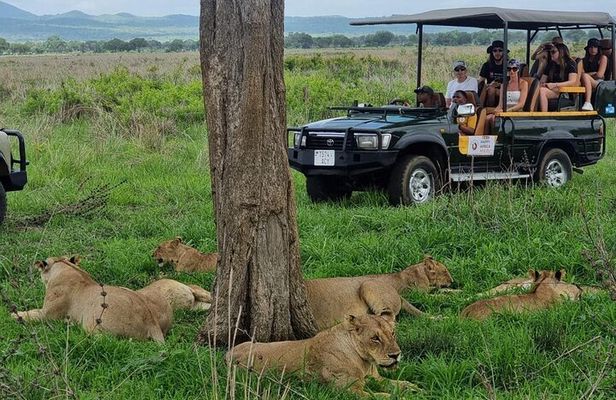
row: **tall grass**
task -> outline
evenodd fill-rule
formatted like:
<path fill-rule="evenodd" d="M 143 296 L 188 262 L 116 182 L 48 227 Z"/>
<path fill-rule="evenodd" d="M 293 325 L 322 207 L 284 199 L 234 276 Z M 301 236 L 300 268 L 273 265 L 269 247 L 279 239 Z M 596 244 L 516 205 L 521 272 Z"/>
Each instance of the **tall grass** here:
<path fill-rule="evenodd" d="M 78 253 L 84 256 L 83 267 L 99 282 L 139 289 L 161 275 L 211 288 L 213 275 L 160 271 L 149 255 L 159 242 L 178 235 L 202 251 L 216 251 L 205 125 L 184 106 L 200 102 L 195 54 L 185 62 L 168 55 L 1 58 L 0 72 L 8 76 L 10 96 L 0 103 L 0 125 L 21 129 L 26 134 L 30 164 L 28 185 L 23 192 L 9 193 L 9 215 L 0 232 L 0 291 L 7 299 L 0 308 L 0 383 L 16 390 L 0 392 L 0 397 L 35 399 L 64 398 L 216 399 L 229 398 L 351 399 L 353 395 L 309 381 L 285 378 L 293 392 L 276 383 L 278 376 L 263 377 L 227 369 L 222 351 L 194 346 L 194 339 L 206 316 L 196 311 L 179 311 L 164 346 L 106 336 L 86 336 L 80 328 L 60 321 L 21 326 L 10 317 L 10 302 L 20 310 L 40 307 L 45 292 L 32 263 L 47 256 Z M 461 293 L 445 295 L 410 292 L 405 298 L 439 319 L 401 317 L 396 331 L 404 356 L 400 369 L 383 373 L 416 383 L 424 390 L 412 396 L 421 399 L 497 398 L 510 399 L 613 399 L 616 376 L 613 364 L 616 318 L 616 304 L 603 294 L 530 315 L 500 315 L 483 323 L 461 320 L 457 313 L 484 291 L 513 276 L 524 275 L 528 269 L 567 269 L 567 281 L 584 284 L 600 283 L 584 252 L 597 252 L 587 232 L 600 233 L 612 258 L 616 242 L 616 153 L 614 122 L 608 123 L 608 156 L 560 190 L 506 182 L 447 193 L 422 207 L 392 208 L 381 193 L 357 193 L 341 204 L 310 204 L 303 175 L 293 172 L 297 196 L 302 266 L 305 277 L 347 276 L 396 271 L 430 254 L 448 266 Z M 411 96 L 414 85 L 414 49 L 397 49 L 380 52 L 293 54 L 286 58 L 288 121 L 294 124 L 322 116 L 324 107 L 358 100 L 380 104 L 392 97 Z M 76 203 L 103 184 L 118 184 L 102 209 L 83 215 L 58 212 L 43 224 L 23 223 L 30 217 Z M 437 89 L 449 79 L 448 62 L 465 54 L 477 66 L 485 54 L 483 48 L 462 48 L 444 52 L 431 49 L 434 62 L 424 65 L 426 75 Z M 67 108 L 45 109 L 72 86 L 80 104 L 95 111 L 65 118 Z M 177 90 L 178 97 L 167 103 L 155 101 Z M 37 92 L 43 108 L 27 108 Z M 228 378 L 237 383 L 232 395 L 224 383 Z"/>

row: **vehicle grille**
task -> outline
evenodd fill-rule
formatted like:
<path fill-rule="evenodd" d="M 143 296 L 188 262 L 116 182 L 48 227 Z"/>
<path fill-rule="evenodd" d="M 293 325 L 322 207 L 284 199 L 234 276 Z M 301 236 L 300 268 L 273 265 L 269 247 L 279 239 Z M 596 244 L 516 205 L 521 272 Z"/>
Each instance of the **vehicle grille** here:
<path fill-rule="evenodd" d="M 344 137 L 320 136 L 308 135 L 306 143 L 306 148 L 311 149 L 323 149 L 342 150 L 344 139 Z M 347 148 L 352 148 L 354 144 L 354 135 L 349 135 L 347 142 Z"/>

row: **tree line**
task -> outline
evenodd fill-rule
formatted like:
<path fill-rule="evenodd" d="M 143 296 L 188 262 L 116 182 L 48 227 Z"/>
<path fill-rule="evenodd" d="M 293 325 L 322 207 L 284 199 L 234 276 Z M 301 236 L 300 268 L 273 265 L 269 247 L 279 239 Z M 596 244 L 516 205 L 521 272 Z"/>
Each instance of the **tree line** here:
<path fill-rule="evenodd" d="M 126 41 L 115 38 L 111 40 L 67 41 L 58 36 L 52 36 L 41 42 L 9 42 L 5 39 L 0 37 L 0 54 L 17 54 L 69 53 L 78 52 L 102 53 L 111 52 L 171 52 L 194 51 L 198 50 L 199 46 L 198 40 L 186 39 L 188 40 L 176 39 L 163 42 L 154 39 L 136 38 Z M 417 44 L 418 38 L 416 34 L 406 35 L 396 35 L 388 31 L 379 31 L 375 33 L 359 36 L 347 36 L 340 34 L 325 36 L 315 36 L 305 33 L 290 33 L 284 38 L 285 47 L 307 49 L 401 46 L 411 46 Z M 457 31 L 450 31 L 424 34 L 424 44 L 439 46 L 488 45 L 494 40 L 502 39 L 501 32 L 485 30 L 471 32 Z M 564 39 L 571 43 L 584 43 L 589 37 L 600 37 L 596 31 L 573 30 L 564 32 Z M 512 31 L 509 36 L 510 43 L 525 43 L 527 33 L 520 31 Z M 557 36 L 557 32 L 544 32 L 539 34 L 535 42 L 549 41 L 552 37 Z"/>

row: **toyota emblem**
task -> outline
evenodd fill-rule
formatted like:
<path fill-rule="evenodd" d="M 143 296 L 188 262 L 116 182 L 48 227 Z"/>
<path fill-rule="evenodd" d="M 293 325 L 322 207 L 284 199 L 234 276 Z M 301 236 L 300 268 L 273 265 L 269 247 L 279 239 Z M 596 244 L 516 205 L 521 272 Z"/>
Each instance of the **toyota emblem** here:
<path fill-rule="evenodd" d="M 326 142 L 327 146 L 331 147 L 334 146 L 334 139 L 330 139 L 332 138 L 328 139 L 327 140 Z"/>

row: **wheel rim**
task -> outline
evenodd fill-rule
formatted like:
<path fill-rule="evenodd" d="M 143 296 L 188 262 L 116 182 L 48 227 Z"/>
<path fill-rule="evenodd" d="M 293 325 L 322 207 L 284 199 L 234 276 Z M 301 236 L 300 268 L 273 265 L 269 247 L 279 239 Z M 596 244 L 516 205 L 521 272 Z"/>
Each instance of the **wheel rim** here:
<path fill-rule="evenodd" d="M 545 180 L 547 184 L 552 187 L 560 187 L 564 185 L 567 181 L 567 173 L 564 166 L 560 161 L 556 159 L 551 159 L 548 163 L 546 167 L 545 174 Z"/>
<path fill-rule="evenodd" d="M 432 183 L 430 175 L 425 169 L 421 168 L 416 168 L 412 173 L 409 179 L 409 193 L 411 198 L 414 203 L 421 203 L 425 202 L 430 199 L 430 197 L 432 190 Z"/>

